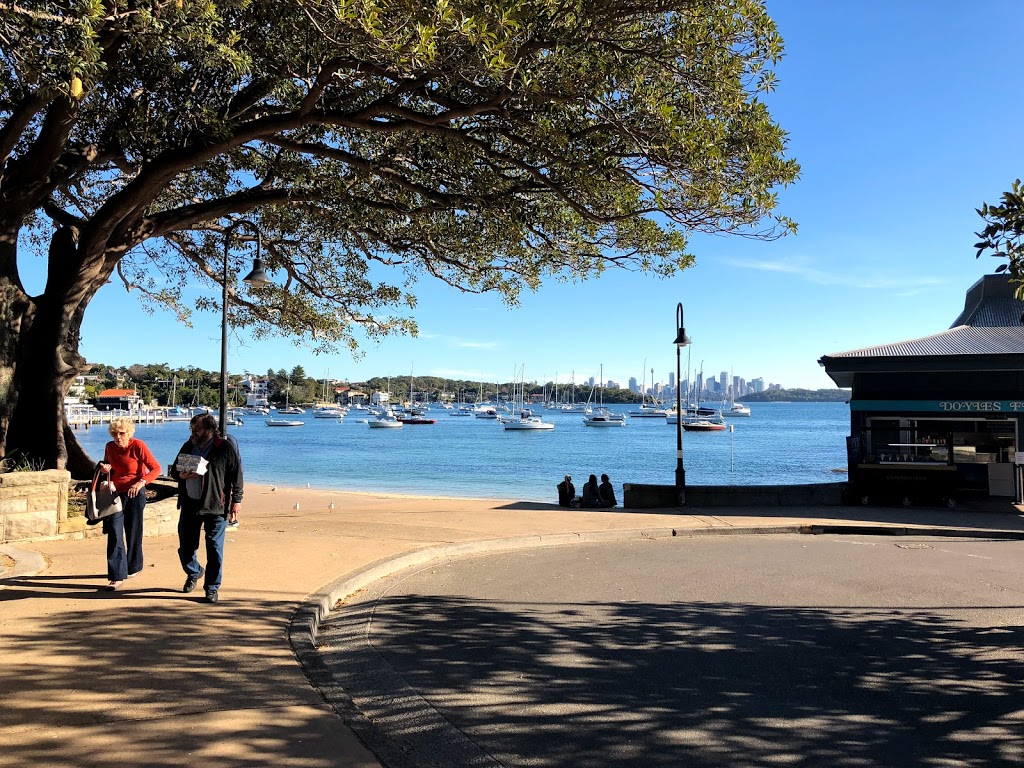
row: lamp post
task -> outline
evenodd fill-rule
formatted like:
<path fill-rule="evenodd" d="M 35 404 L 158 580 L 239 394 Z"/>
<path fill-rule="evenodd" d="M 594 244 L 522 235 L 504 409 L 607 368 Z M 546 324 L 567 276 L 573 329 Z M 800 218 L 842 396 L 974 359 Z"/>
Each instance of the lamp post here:
<path fill-rule="evenodd" d="M 677 455 L 675 475 L 675 490 L 679 506 L 685 505 L 685 471 L 683 463 L 682 423 L 681 392 L 681 348 L 691 344 L 691 339 L 685 335 L 683 305 L 678 302 L 676 313 L 676 337 L 674 342 L 677 350 L 676 392 L 677 406 Z"/>
<path fill-rule="evenodd" d="M 249 227 L 256 235 L 256 255 L 253 262 L 253 270 L 242 280 L 253 286 L 265 285 L 271 282 L 264 269 L 260 255 L 261 251 L 261 232 L 253 222 L 241 218 L 231 224 L 225 231 L 223 270 L 222 318 L 220 383 L 219 426 L 221 435 L 226 435 L 227 415 L 227 351 L 229 282 L 229 256 L 231 239 L 236 228 L 243 225 Z"/>

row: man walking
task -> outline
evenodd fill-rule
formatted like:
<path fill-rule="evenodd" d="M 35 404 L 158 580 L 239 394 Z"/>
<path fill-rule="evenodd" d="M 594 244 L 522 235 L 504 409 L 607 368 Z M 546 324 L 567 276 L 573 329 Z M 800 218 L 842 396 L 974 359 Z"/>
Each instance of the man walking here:
<path fill-rule="evenodd" d="M 243 476 L 238 452 L 228 441 L 218 436 L 216 420 L 208 414 L 193 417 L 190 424 L 191 438 L 182 447 L 171 474 L 178 482 L 178 504 L 180 511 L 178 526 L 179 559 L 187 578 L 181 591 L 191 593 L 205 573 L 204 588 L 207 602 L 217 604 L 222 577 L 225 534 L 229 522 L 237 522 L 243 494 Z M 205 529 L 207 564 L 205 571 L 197 559 L 200 532 Z"/>

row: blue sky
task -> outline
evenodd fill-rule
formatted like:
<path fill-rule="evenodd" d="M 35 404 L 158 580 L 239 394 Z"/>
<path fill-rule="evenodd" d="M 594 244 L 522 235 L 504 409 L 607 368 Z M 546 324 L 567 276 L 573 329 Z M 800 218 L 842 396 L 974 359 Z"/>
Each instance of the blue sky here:
<path fill-rule="evenodd" d="M 787 45 L 776 92 L 768 98 L 774 116 L 790 134 L 790 154 L 802 164 L 802 178 L 781 194 L 779 211 L 798 221 L 799 233 L 771 243 L 723 237 L 697 237 L 690 243 L 698 265 L 666 281 L 616 271 L 582 285 L 549 284 L 510 311 L 495 297 L 464 296 L 425 280 L 417 288 L 420 337 L 365 343 L 359 362 L 347 353 L 319 357 L 287 340 L 253 342 L 241 331 L 230 340 L 230 370 L 259 372 L 302 365 L 309 375 L 360 380 L 376 375 L 425 374 L 490 381 L 508 381 L 522 365 L 529 380 L 582 381 L 598 373 L 623 384 L 653 367 L 655 380 L 665 383 L 675 367 L 675 307 L 682 301 L 694 369 L 703 362 L 705 377 L 724 371 L 789 387 L 834 387 L 816 361 L 824 354 L 927 335 L 947 328 L 962 309 L 966 288 L 999 263 L 988 257 L 976 260 L 972 246 L 982 222 L 974 211 L 984 201 L 994 202 L 1024 170 L 1024 104 L 1019 96 L 1019 36 L 1024 27 L 1024 2 L 981 0 L 969 4 L 950 0 L 863 0 L 853 3 L 769 0 L 768 7 Z M 88 360 L 113 364 L 156 363 L 219 369 L 219 314 L 197 315 L 191 331 L 166 314 L 147 315 L 119 284 L 103 288 L 86 313 L 81 350 Z"/>

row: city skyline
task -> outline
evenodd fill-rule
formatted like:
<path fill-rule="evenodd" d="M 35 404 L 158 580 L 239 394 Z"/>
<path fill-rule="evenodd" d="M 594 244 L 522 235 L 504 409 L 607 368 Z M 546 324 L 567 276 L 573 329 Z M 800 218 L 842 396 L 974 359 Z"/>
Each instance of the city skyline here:
<path fill-rule="evenodd" d="M 582 285 L 551 280 L 510 309 L 496 297 L 459 294 L 439 282 L 419 281 L 414 311 L 421 337 L 360 341 L 366 354 L 355 362 L 346 351 L 319 357 L 288 339 L 253 340 L 244 330 L 230 333 L 228 368 L 233 374 L 303 366 L 311 376 L 364 380 L 373 375 L 431 375 L 478 381 L 509 381 L 523 365 L 528 380 L 584 381 L 594 375 L 624 383 L 653 369 L 663 383 L 675 369 L 675 310 L 681 301 L 692 346 L 683 351 L 682 378 L 703 366 L 706 377 L 730 370 L 788 388 L 835 388 L 816 361 L 823 355 L 925 336 L 947 328 L 961 311 L 966 289 L 999 262 L 974 258 L 974 233 L 984 225 L 974 209 L 997 200 L 1024 168 L 1024 147 L 1015 139 L 1024 120 L 1024 105 L 1005 97 L 1005 83 L 991 73 L 1016 71 L 1017 30 L 1024 28 L 1024 6 L 984 0 L 969 7 L 951 2 L 893 4 L 867 0 L 854 8 L 783 0 L 766 3 L 786 43 L 786 55 L 777 68 L 779 87 L 764 100 L 790 137 L 789 155 L 802 164 L 801 179 L 779 194 L 778 212 L 798 221 L 799 234 L 771 242 L 694 234 L 688 250 L 696 256 L 696 266 L 664 281 L 614 269 Z M 196 313 L 191 331 L 160 310 L 152 315 L 118 282 L 103 287 L 84 316 L 81 351 L 88 361 L 110 364 L 159 363 L 219 370 L 220 312 Z M 37 292 L 46 280 L 45 264 L 25 247 L 18 250 L 28 292 Z M 186 301 L 194 302 L 216 294 L 187 285 Z"/>

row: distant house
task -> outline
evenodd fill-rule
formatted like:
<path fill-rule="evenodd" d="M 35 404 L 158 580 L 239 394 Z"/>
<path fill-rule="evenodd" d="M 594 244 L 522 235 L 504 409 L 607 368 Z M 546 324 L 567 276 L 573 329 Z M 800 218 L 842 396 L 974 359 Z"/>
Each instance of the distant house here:
<path fill-rule="evenodd" d="M 339 393 L 339 402 L 343 405 L 366 405 L 369 396 L 364 392 L 352 389 L 346 389 Z"/>
<path fill-rule="evenodd" d="M 96 399 L 96 408 L 99 410 L 128 410 L 137 409 L 142 406 L 142 399 L 138 395 L 136 390 L 128 389 L 108 389 L 99 393 Z"/>

